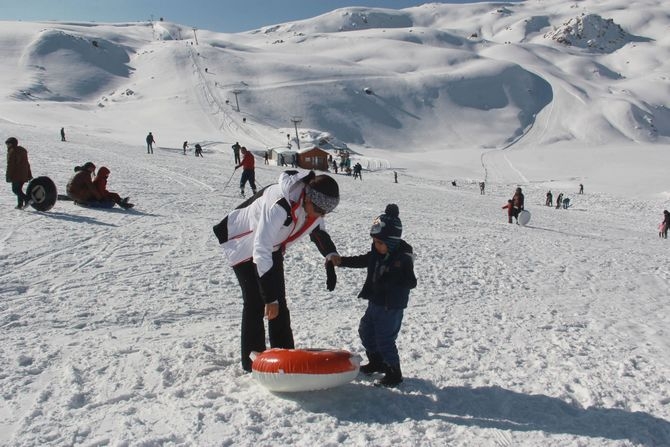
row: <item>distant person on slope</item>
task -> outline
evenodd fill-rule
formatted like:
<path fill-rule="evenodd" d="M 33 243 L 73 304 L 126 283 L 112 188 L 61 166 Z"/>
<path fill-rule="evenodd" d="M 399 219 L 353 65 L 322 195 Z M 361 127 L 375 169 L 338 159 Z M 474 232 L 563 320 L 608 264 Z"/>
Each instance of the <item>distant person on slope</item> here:
<path fill-rule="evenodd" d="M 661 224 L 660 228 L 659 237 L 664 238 L 662 239 L 667 239 L 668 229 L 669 231 L 670 225 L 670 213 L 668 210 L 664 210 L 663 213 L 663 217 L 664 219 Z"/>
<path fill-rule="evenodd" d="M 186 155 L 186 150 L 188 147 L 188 143 L 189 142 L 185 141 L 183 143 L 183 155 Z"/>
<path fill-rule="evenodd" d="M 92 162 L 87 162 L 82 166 L 77 166 L 74 168 L 75 174 L 68 183 L 66 189 L 68 196 L 78 204 L 88 204 L 91 202 L 97 202 L 102 200 L 102 195 L 99 193 L 92 180 L 92 176 L 96 168 Z"/>
<path fill-rule="evenodd" d="M 195 147 L 194 145 L 195 150 L 194 150 L 196 158 L 197 157 L 202 157 L 204 158 L 202 154 L 202 148 L 200 144 L 196 143 Z"/>
<path fill-rule="evenodd" d="M 239 144 L 239 142 L 236 142 L 235 144 L 231 146 L 233 150 L 234 156 L 234 163 L 239 164 L 240 162 L 240 151 L 241 147 Z"/>
<path fill-rule="evenodd" d="M 549 190 L 546 194 L 546 198 L 545 205 L 551 207 L 553 204 L 553 196 L 551 191 Z"/>
<path fill-rule="evenodd" d="M 563 193 L 559 193 L 556 200 L 556 207 L 554 208 L 558 209 L 562 206 L 563 198 L 564 194 Z"/>
<path fill-rule="evenodd" d="M 153 154 L 153 144 L 155 144 L 154 135 L 153 137 L 152 132 L 149 132 L 146 138 L 147 148 L 147 153 L 149 154 Z"/>
<path fill-rule="evenodd" d="M 480 191 L 480 195 L 484 195 L 485 193 L 485 182 L 480 182 L 479 185 Z"/>
<path fill-rule="evenodd" d="M 244 188 L 246 183 L 248 182 L 252 189 L 252 193 L 256 194 L 257 191 L 255 181 L 255 160 L 253 154 L 245 147 L 241 147 L 240 151 L 241 151 L 243 159 L 242 159 L 241 163 L 235 166 L 235 170 L 241 167 L 243 168 L 242 175 L 240 181 L 240 186 L 241 196 L 244 197 Z"/>
<path fill-rule="evenodd" d="M 22 209 L 28 206 L 29 202 L 29 197 L 23 191 L 23 185 L 33 178 L 28 158 L 27 150 L 18 144 L 18 140 L 14 137 L 9 137 L 5 142 L 7 149 L 7 158 L 6 181 L 12 185 L 12 191 L 17 197 L 17 204 L 16 209 Z"/>
<path fill-rule="evenodd" d="M 60 131 L 61 139 L 62 142 L 65 142 L 66 140 L 65 136 L 65 132 L 64 127 L 61 127 Z"/>
<path fill-rule="evenodd" d="M 121 198 L 118 194 L 107 190 L 107 180 L 110 174 L 110 170 L 106 167 L 102 166 L 98 170 L 97 174 L 93 182 L 96 189 L 100 195 L 102 201 L 111 201 L 125 209 L 133 208 L 134 204 L 128 202 L 130 197 Z"/>
<path fill-rule="evenodd" d="M 513 204 L 516 209 L 517 216 L 519 212 L 524 210 L 525 197 L 524 196 L 520 187 L 517 187 L 514 194 L 512 198 Z"/>

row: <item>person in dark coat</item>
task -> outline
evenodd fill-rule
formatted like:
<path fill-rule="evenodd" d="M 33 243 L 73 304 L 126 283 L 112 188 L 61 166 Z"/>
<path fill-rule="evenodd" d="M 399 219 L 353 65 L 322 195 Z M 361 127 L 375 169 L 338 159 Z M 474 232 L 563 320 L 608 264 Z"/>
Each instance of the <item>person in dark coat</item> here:
<path fill-rule="evenodd" d="M 92 176 L 95 171 L 96 167 L 92 162 L 87 162 L 82 166 L 76 166 L 74 169 L 75 173 L 68 183 L 66 189 L 68 196 L 77 203 L 82 204 L 87 204 L 90 202 L 97 202 L 102 200 L 102 196 L 98 191 L 92 181 Z"/>
<path fill-rule="evenodd" d="M 240 153 L 241 147 L 239 144 L 239 142 L 236 142 L 235 144 L 231 146 L 233 150 L 234 154 L 234 163 L 239 164 L 240 164 Z"/>
<path fill-rule="evenodd" d="M 517 209 L 517 215 L 519 213 L 518 212 L 524 210 L 524 206 L 525 198 L 520 187 L 517 187 L 513 196 L 512 199 L 514 207 Z"/>
<path fill-rule="evenodd" d="M 189 142 L 185 141 L 183 143 L 183 155 L 186 155 L 186 150 L 188 147 L 188 143 Z"/>
<path fill-rule="evenodd" d="M 149 154 L 153 154 L 153 145 L 155 142 L 152 132 L 149 132 L 146 138 L 147 148 L 147 153 Z"/>
<path fill-rule="evenodd" d="M 202 154 L 202 148 L 200 144 L 196 143 L 195 147 L 194 145 L 195 150 L 194 150 L 196 158 L 197 157 L 202 157 L 204 158 Z"/>
<path fill-rule="evenodd" d="M 369 362 L 359 368 L 361 372 L 368 375 L 379 371 L 386 375 L 374 384 L 379 386 L 394 387 L 400 384 L 403 380 L 396 341 L 402 323 L 404 311 L 408 304 L 410 290 L 416 287 L 417 281 L 414 271 L 413 248 L 402 239 L 402 225 L 399 215 L 399 207 L 395 204 L 389 204 L 382 215 L 378 216 L 373 222 L 370 232 L 373 241 L 370 250 L 363 255 L 347 257 L 334 256 L 330 259 L 336 266 L 354 268 L 367 268 L 367 277 L 358 297 L 368 300 L 367 308 L 359 323 L 359 335 L 366 352 Z"/>
<path fill-rule="evenodd" d="M 551 191 L 549 190 L 546 194 L 546 200 L 545 205 L 551 207 L 553 203 L 553 196 Z"/>
<path fill-rule="evenodd" d="M 558 209 L 562 206 L 563 198 L 564 194 L 563 193 L 559 193 L 556 200 L 556 207 L 554 208 Z"/>
<path fill-rule="evenodd" d="M 664 210 L 663 213 L 664 220 L 663 220 L 659 234 L 659 236 L 665 239 L 667 239 L 668 230 L 670 227 L 670 213 L 668 210 Z"/>
<path fill-rule="evenodd" d="M 14 137 L 9 137 L 5 142 L 7 149 L 7 160 L 6 181 L 12 185 L 12 191 L 17 197 L 17 204 L 16 209 L 22 209 L 29 205 L 29 198 L 23 191 L 23 185 L 33 178 L 28 158 L 27 150 L 18 144 L 18 140 Z"/>
<path fill-rule="evenodd" d="M 65 142 L 66 140 L 65 136 L 65 132 L 64 127 L 61 127 L 60 131 L 61 139 L 62 142 Z"/>

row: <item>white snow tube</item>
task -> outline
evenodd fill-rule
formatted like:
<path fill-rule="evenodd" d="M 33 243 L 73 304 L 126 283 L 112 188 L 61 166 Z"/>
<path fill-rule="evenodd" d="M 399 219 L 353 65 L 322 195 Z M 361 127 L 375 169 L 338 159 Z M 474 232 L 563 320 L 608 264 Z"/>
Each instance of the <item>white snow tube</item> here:
<path fill-rule="evenodd" d="M 531 216 L 531 213 L 527 210 L 523 210 L 519 212 L 517 219 L 519 225 L 524 226 L 528 224 L 530 220 Z"/>
<path fill-rule="evenodd" d="M 259 353 L 252 353 L 252 375 L 258 382 L 271 391 L 280 392 L 293 392 L 319 390 L 336 387 L 349 382 L 358 375 L 360 358 L 347 351 L 341 350 L 304 349 L 279 349 L 275 348 Z"/>

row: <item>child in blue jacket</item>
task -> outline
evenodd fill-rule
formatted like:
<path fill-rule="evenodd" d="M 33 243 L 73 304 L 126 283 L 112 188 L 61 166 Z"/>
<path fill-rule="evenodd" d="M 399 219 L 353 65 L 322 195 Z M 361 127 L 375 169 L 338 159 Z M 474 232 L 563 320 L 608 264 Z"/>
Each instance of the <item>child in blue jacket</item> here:
<path fill-rule="evenodd" d="M 361 366 L 360 371 L 367 375 L 377 372 L 385 373 L 384 377 L 374 384 L 378 386 L 395 387 L 403 381 L 396 341 L 402 322 L 404 310 L 407 306 L 410 290 L 416 287 L 417 282 L 413 268 L 413 256 L 412 247 L 401 239 L 402 224 L 399 218 L 399 207 L 394 204 L 388 204 L 384 213 L 374 220 L 370 232 L 373 242 L 370 251 L 362 255 L 347 257 L 335 257 L 331 260 L 340 267 L 367 268 L 367 276 L 359 297 L 368 300 L 368 305 L 359 325 L 359 335 L 366 352 L 369 362 Z"/>

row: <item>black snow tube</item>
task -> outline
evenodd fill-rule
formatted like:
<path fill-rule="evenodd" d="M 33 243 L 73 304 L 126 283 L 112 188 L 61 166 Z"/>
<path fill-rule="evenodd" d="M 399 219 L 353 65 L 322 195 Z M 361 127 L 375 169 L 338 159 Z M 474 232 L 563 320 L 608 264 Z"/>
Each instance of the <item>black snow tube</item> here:
<path fill-rule="evenodd" d="M 27 188 L 26 193 L 30 200 L 33 208 L 39 211 L 47 211 L 53 207 L 57 199 L 57 189 L 55 184 L 49 177 L 41 176 L 31 180 Z"/>

